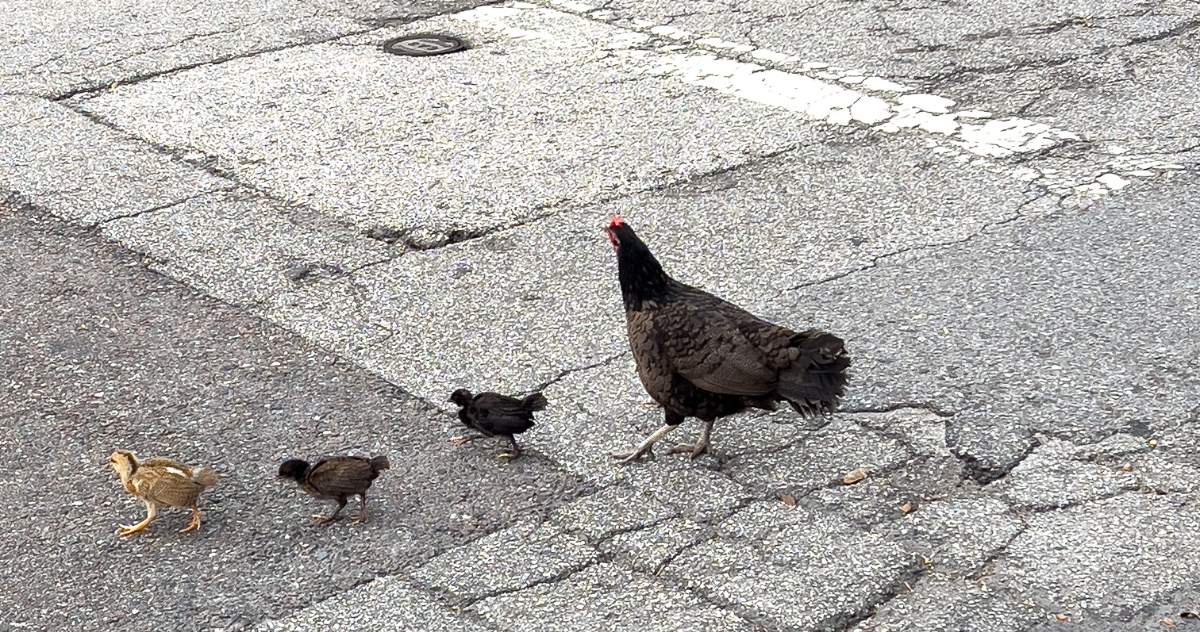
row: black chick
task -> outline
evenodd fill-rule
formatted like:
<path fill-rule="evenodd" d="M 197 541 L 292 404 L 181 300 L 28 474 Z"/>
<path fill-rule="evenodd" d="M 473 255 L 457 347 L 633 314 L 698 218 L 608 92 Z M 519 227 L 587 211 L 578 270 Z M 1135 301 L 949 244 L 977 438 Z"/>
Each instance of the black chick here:
<path fill-rule="evenodd" d="M 360 512 L 353 522 L 358 523 L 367 521 L 366 492 L 381 471 L 389 468 L 390 464 L 385 456 L 380 455 L 372 458 L 353 456 L 339 456 L 323 459 L 310 466 L 308 462 L 298 459 L 285 460 L 279 467 L 278 477 L 293 479 L 308 493 L 318 498 L 333 499 L 339 503 L 337 509 L 329 516 L 317 515 L 312 517 L 319 524 L 326 524 L 335 520 L 347 503 L 347 498 L 356 495 L 360 496 Z"/>
<path fill-rule="evenodd" d="M 540 393 L 533 393 L 520 400 L 488 391 L 474 396 L 468 389 L 458 389 L 451 394 L 449 400 L 461 407 L 457 415 L 464 425 L 483 434 L 457 436 L 451 439 L 452 443 L 459 446 L 482 437 L 506 436 L 511 444 L 512 452 L 499 454 L 500 459 L 514 459 L 522 453 L 513 435 L 522 433 L 534 426 L 533 413 L 544 409 L 548 403 L 545 397 Z"/>

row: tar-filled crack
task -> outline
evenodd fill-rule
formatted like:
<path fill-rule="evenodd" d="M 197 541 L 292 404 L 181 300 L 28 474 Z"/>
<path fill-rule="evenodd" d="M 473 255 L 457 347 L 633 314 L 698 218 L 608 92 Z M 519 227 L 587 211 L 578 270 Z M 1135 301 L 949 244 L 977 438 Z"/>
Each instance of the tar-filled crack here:
<path fill-rule="evenodd" d="M 788 293 L 837 281 L 858 273 L 872 270 L 888 259 L 913 252 L 958 246 L 969 242 L 985 234 L 992 229 L 1012 223 L 1024 218 L 1024 209 L 1052 195 L 1048 192 L 1042 191 L 1032 198 L 1021 204 L 1013 214 L 1001 219 L 985 222 L 974 232 L 962 238 L 946 241 L 920 244 L 909 246 L 890 252 L 873 256 L 867 264 L 819 279 L 802 283 L 795 286 L 783 289 L 777 293 L 776 298 Z M 1056 196 L 1060 202 L 1064 196 Z"/>
<path fill-rule="evenodd" d="M 1040 443 L 1031 437 L 1021 452 L 1014 458 L 999 464 L 985 464 L 974 455 L 960 451 L 957 445 L 949 445 L 950 452 L 964 465 L 964 475 L 982 486 L 988 485 L 1006 477 L 1028 457 Z"/>

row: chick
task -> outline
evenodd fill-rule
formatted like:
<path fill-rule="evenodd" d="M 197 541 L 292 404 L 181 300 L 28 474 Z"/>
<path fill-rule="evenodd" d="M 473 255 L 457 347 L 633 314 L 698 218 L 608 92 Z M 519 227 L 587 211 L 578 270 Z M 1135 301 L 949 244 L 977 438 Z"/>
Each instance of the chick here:
<path fill-rule="evenodd" d="M 346 504 L 349 496 L 357 495 L 360 499 L 360 512 L 353 522 L 358 523 L 367 521 L 366 492 L 382 470 L 389 469 L 390 465 L 387 458 L 381 455 L 370 458 L 351 456 L 337 456 L 324 459 L 311 466 L 304 460 L 290 459 L 283 462 L 278 469 L 278 477 L 292 479 L 311 495 L 320 498 L 337 500 L 338 508 L 330 516 L 318 515 L 312 517 L 319 524 L 326 524 L 335 520 Z"/>
<path fill-rule="evenodd" d="M 459 406 L 458 417 L 464 425 L 483 434 L 456 436 L 450 442 L 458 447 L 477 438 L 498 436 L 507 437 L 512 448 L 511 452 L 499 454 L 499 459 L 514 459 L 522 453 L 513 435 L 523 433 L 534 426 L 533 413 L 545 409 L 548 401 L 541 393 L 532 393 L 521 400 L 492 392 L 486 392 L 475 395 L 469 390 L 459 388 L 452 393 L 449 400 Z"/>
<path fill-rule="evenodd" d="M 130 526 L 121 525 L 117 531 L 118 535 L 127 536 L 145 529 L 156 517 L 159 506 L 190 507 L 192 511 L 190 522 L 180 533 L 187 533 L 200 527 L 201 513 L 197 505 L 197 499 L 201 492 L 217 484 L 218 476 L 213 470 L 205 468 L 194 469 L 167 458 L 157 457 L 139 461 L 131 451 L 117 450 L 110 455 L 108 463 L 118 476 L 122 485 L 127 492 L 143 501 L 147 510 L 147 517 L 138 524 Z"/>

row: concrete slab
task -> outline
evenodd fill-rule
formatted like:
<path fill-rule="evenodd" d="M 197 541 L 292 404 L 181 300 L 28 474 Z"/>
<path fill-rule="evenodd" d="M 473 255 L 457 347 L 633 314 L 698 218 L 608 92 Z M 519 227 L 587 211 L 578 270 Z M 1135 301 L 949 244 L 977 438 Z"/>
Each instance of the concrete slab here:
<path fill-rule="evenodd" d="M 678 87 L 653 77 L 637 81 L 637 70 L 655 64 L 654 53 L 639 48 L 645 38 L 570 15 L 529 6 L 485 7 L 352 39 L 257 56 L 148 81 L 80 102 L 78 106 L 156 143 L 213 156 L 219 168 L 284 200 L 298 200 L 367 230 L 381 226 L 405 234 L 416 248 L 432 247 L 541 217 L 565 206 L 631 193 L 726 169 L 812 140 L 805 122 L 764 107 Z M 379 45 L 393 35 L 429 30 L 454 32 L 474 42 L 471 50 L 440 57 L 408 58 L 385 54 Z"/>
<path fill-rule="evenodd" d="M 175 205 L 203 194 L 231 188 L 234 184 L 174 158 L 134 138 L 98 124 L 60 104 L 29 96 L 0 96 L 0 176 L 5 192 L 16 191 L 24 200 L 44 208 L 53 208 L 60 217 L 85 224 L 94 224 Z"/>
<path fill-rule="evenodd" d="M 93 90 L 170 71 L 276 49 L 299 46 L 368 30 L 382 18 L 426 16 L 476 6 L 480 2 L 435 0 L 407 1 L 403 7 L 381 0 L 269 0 L 242 7 L 219 2 L 123 0 L 109 0 L 81 5 L 61 3 L 13 3 L 6 6 L 7 16 L 0 29 L 0 94 L 18 92 L 55 97 L 82 90 Z"/>

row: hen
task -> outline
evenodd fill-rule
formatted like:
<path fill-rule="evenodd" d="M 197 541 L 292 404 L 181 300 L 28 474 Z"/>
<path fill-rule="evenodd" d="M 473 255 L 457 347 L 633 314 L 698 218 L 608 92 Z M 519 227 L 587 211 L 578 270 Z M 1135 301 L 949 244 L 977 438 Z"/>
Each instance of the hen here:
<path fill-rule="evenodd" d="M 763 320 L 738 307 L 711 294 L 672 279 L 631 227 L 618 216 L 613 218 L 606 231 L 618 259 L 619 280 L 625 308 L 629 341 L 641 381 L 650 396 L 664 408 L 665 424 L 632 452 L 611 455 L 627 464 L 651 452 L 653 445 L 689 417 L 697 417 L 705 424 L 696 444 L 676 446 L 671 452 L 688 452 L 694 458 L 708 451 L 714 420 L 752 408 L 775 410 L 778 402 L 785 401 L 803 416 L 831 413 L 844 393 L 850 359 L 840 338 L 820 330 L 793 331 Z"/>
<path fill-rule="evenodd" d="M 356 495 L 360 497 L 360 511 L 354 522 L 358 523 L 367 521 L 366 493 L 381 471 L 390 468 L 389 460 L 384 456 L 369 458 L 354 456 L 336 456 L 320 460 L 314 466 L 301 459 L 288 459 L 279 466 L 278 477 L 294 480 L 309 494 L 317 498 L 337 500 L 338 506 L 330 516 L 318 515 L 312 517 L 319 524 L 326 524 L 335 520 L 347 503 L 348 497 Z"/>
<path fill-rule="evenodd" d="M 212 469 L 193 468 L 163 457 L 140 460 L 131 452 L 119 449 L 109 456 L 109 465 L 117 474 L 123 487 L 127 492 L 143 501 L 147 510 L 146 518 L 135 525 L 127 526 L 123 525 L 117 530 L 118 534 L 128 536 L 143 530 L 156 518 L 159 506 L 171 506 L 192 509 L 191 519 L 188 524 L 180 533 L 186 533 L 200 527 L 201 513 L 196 502 L 201 492 L 217 483 L 218 477 Z"/>
<path fill-rule="evenodd" d="M 489 392 L 473 395 L 468 389 L 458 389 L 452 393 L 449 400 L 461 407 L 457 415 L 464 425 L 483 434 L 461 436 L 452 438 L 451 442 L 458 446 L 483 437 L 503 436 L 508 438 L 512 448 L 512 452 L 499 455 L 500 459 L 515 459 L 522 452 L 513 435 L 523 433 L 534 426 L 533 413 L 545 409 L 548 403 L 545 397 L 540 393 L 534 393 L 520 399 Z"/>

